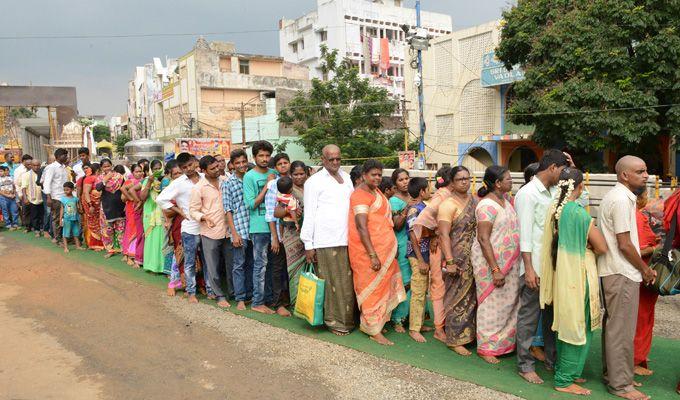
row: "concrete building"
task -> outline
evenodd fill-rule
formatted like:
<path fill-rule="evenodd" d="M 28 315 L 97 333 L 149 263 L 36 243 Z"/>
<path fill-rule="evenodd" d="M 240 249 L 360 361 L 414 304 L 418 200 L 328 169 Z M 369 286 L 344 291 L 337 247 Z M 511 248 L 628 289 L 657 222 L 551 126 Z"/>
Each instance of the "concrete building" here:
<path fill-rule="evenodd" d="M 464 165 L 473 170 L 483 170 L 487 165 L 498 164 L 509 166 L 512 171 L 519 171 L 542 155 L 542 151 L 530 139 L 534 127 L 513 125 L 506 121 L 505 111 L 512 98 L 512 82 L 523 78 L 523 73 L 517 69 L 509 71 L 494 58 L 494 50 L 500 39 L 500 21 L 493 21 L 434 39 L 431 48 L 423 53 L 423 66 L 424 112 L 426 125 L 425 152 L 427 167 L 433 169 L 446 165 Z M 408 120 L 411 131 L 419 135 L 417 88 L 414 83 L 415 71 L 407 68 L 406 79 L 406 99 L 410 102 Z"/>
<path fill-rule="evenodd" d="M 161 100 L 162 94 L 162 88 L 170 82 L 170 75 L 174 73 L 177 67 L 177 59 L 167 59 L 164 66 L 159 57 L 154 57 L 151 63 L 136 67 L 133 75 L 133 79 L 129 81 L 128 88 L 128 103 L 127 114 L 129 117 L 129 131 L 132 139 L 154 137 L 156 133 L 156 115 L 161 113 L 161 106 L 157 103 Z"/>
<path fill-rule="evenodd" d="M 363 77 L 370 78 L 374 84 L 384 87 L 396 97 L 401 98 L 404 94 L 404 76 L 412 57 L 405 48 L 406 35 L 401 25 L 416 26 L 416 14 L 414 9 L 404 8 L 401 0 L 317 0 L 317 9 L 299 18 L 292 20 L 282 19 L 279 24 L 279 33 L 280 55 L 287 61 L 309 66 L 310 78 L 324 79 L 320 66 L 320 45 L 325 44 L 330 49 L 338 49 L 340 58 L 347 57 L 358 67 Z M 433 37 L 448 34 L 452 31 L 452 18 L 447 15 L 428 12 L 421 12 L 422 25 Z"/>

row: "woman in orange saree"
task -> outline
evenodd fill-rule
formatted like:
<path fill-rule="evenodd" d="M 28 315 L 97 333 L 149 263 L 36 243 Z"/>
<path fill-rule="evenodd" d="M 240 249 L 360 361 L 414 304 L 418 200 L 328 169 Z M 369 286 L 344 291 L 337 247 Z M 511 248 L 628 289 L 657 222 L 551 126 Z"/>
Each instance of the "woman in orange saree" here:
<path fill-rule="evenodd" d="M 393 229 L 391 210 L 388 200 L 378 189 L 381 179 L 383 167 L 381 163 L 375 160 L 369 160 L 364 163 L 362 170 L 364 182 L 356 188 L 350 199 L 350 205 L 348 235 L 348 247 L 351 267 L 353 272 L 354 288 L 361 313 L 360 324 L 361 331 L 369 335 L 371 339 L 382 345 L 394 345 L 383 334 L 383 328 L 386 322 L 390 320 L 391 314 L 398 304 L 405 300 L 406 296 L 400 271 L 396 258 L 398 245 Z"/>

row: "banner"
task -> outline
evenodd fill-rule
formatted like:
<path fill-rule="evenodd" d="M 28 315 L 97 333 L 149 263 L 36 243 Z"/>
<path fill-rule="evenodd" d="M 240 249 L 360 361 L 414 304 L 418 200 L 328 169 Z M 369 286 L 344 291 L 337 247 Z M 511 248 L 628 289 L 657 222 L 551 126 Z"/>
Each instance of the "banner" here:
<path fill-rule="evenodd" d="M 405 169 L 410 170 L 414 169 L 415 159 L 415 151 L 400 151 L 399 153 L 398 151 L 399 163 L 399 167 Z"/>
<path fill-rule="evenodd" d="M 223 155 L 225 159 L 229 159 L 231 148 L 231 142 L 229 139 L 219 138 L 180 138 L 175 140 L 175 153 L 178 154 L 183 152 L 187 152 L 192 154 L 199 158 L 208 155 Z"/>

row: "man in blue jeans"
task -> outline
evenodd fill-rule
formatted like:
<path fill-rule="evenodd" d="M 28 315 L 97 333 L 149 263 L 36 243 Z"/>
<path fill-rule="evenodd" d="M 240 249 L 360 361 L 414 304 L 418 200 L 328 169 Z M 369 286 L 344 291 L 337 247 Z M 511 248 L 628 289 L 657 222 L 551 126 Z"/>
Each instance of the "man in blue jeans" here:
<path fill-rule="evenodd" d="M 265 305 L 265 276 L 268 265 L 268 256 L 271 250 L 271 232 L 268 224 L 265 219 L 266 211 L 264 201 L 267 190 L 267 182 L 275 178 L 276 171 L 268 167 L 273 150 L 273 146 L 268 141 L 258 141 L 252 144 L 252 153 L 255 163 L 255 167 L 244 175 L 243 182 L 243 194 L 244 202 L 249 212 L 249 232 L 253 245 L 253 257 L 254 261 L 253 272 L 253 300 L 251 310 L 267 314 L 274 314 L 274 311 Z"/>
<path fill-rule="evenodd" d="M 192 190 L 201 177 L 197 171 L 198 161 L 195 156 L 188 153 L 182 153 L 177 156 L 177 161 L 184 174 L 180 177 L 176 179 L 157 196 L 156 201 L 159 206 L 164 210 L 171 210 L 184 218 L 181 224 L 181 234 L 184 253 L 184 265 L 186 284 L 186 291 L 190 303 L 199 303 L 196 294 L 196 257 L 201 240 L 199 223 L 190 218 L 189 207 L 190 199 Z M 206 285 L 208 284 L 208 280 L 206 276 Z"/>
<path fill-rule="evenodd" d="M 240 148 L 231 152 L 230 161 L 234 166 L 233 174 L 226 180 L 222 182 L 221 187 L 224 209 L 226 216 L 227 227 L 231 235 L 233 249 L 232 268 L 232 276 L 235 296 L 238 310 L 245 310 L 247 301 L 252 298 L 253 290 L 252 278 L 253 274 L 253 249 L 249 233 L 250 213 L 244 202 L 243 189 L 243 179 L 248 169 L 248 161 L 246 152 Z"/>

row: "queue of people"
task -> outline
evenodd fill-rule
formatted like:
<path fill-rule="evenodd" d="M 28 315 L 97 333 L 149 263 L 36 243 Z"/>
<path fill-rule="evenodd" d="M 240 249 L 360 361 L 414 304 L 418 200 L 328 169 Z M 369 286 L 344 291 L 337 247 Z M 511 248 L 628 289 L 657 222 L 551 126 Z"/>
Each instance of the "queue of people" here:
<path fill-rule="evenodd" d="M 141 161 L 126 168 L 107 159 L 91 163 L 87 149 L 81 149 L 78 163 L 70 168 L 67 150 L 56 149 L 53 162 L 46 166 L 24 155 L 21 167 L 0 166 L 0 205 L 7 228 L 18 229 L 19 213 L 27 231 L 48 235 L 68 253 L 70 244 L 102 253 L 108 258 L 119 255 L 130 267 L 168 276 L 168 295 L 182 290 L 190 303 L 198 303 L 200 292 L 226 310 L 234 299 L 237 309 L 289 317 L 296 300 L 298 276 L 306 263 L 313 263 L 318 276 L 325 280 L 324 323 L 331 332 L 342 337 L 357 328 L 380 345 L 393 345 L 387 326 L 419 343 L 427 341 L 423 333 L 434 329 L 434 337 L 462 357 L 475 353 L 489 364 L 497 364 L 500 356 L 516 352 L 518 374 L 531 385 L 544 383 L 534 367 L 537 361 L 554 373 L 555 390 L 578 395 L 590 395 L 582 375 L 594 329 L 603 326 L 604 380 L 610 393 L 631 400 L 649 398 L 637 389 L 634 375 L 652 375 L 647 358 L 651 345 L 655 293 L 647 286 L 655 280 L 655 273 L 646 263 L 661 241 L 644 210 L 648 174 L 643 160 L 627 155 L 616 163 L 617 183 L 600 204 L 597 226 L 587 210 L 588 196 L 582 175 L 566 152 L 547 150 L 538 164 L 529 167 L 525 184 L 513 198 L 511 173 L 503 166 L 487 167 L 478 193 L 470 193 L 472 176 L 464 166 L 441 168 L 436 174 L 433 194 L 428 181 L 399 168 L 385 179 L 380 161 L 368 160 L 349 174 L 342 170 L 340 147 L 328 144 L 321 152 L 322 168 L 313 173 L 302 161 L 291 161 L 285 153 L 275 154 L 272 144 L 260 140 L 251 146 L 252 165 L 245 150 L 232 150 L 230 158 L 181 154 L 164 165 L 160 160 Z M 433 327 L 424 324 L 426 314 L 432 319 Z M 542 347 L 537 350 L 536 337 L 542 337 Z"/>

